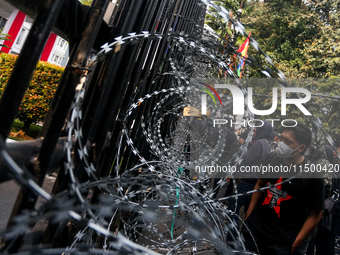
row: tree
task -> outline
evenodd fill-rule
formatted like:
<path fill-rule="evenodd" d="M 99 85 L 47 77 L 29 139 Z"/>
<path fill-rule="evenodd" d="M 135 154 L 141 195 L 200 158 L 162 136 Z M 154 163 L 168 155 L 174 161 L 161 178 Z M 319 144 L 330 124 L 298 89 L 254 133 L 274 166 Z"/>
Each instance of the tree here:
<path fill-rule="evenodd" d="M 91 6 L 91 5 L 93 1 L 94 0 L 79 0 L 81 4 L 82 3 L 84 5 Z"/>
<path fill-rule="evenodd" d="M 252 15 L 244 18 L 246 25 L 252 29 L 254 36 L 258 41 L 262 49 L 273 58 L 277 68 L 284 72 L 288 78 L 292 78 L 289 83 L 293 86 L 298 86 L 307 88 L 311 93 L 328 95 L 333 96 L 340 94 L 340 87 L 336 78 L 340 78 L 340 49 L 338 46 L 340 42 L 340 30 L 339 1 L 276 1 L 259 2 L 253 9 Z M 314 96 L 308 104 L 314 117 L 318 117 L 322 120 L 324 129 L 334 136 L 340 134 L 340 127 L 339 101 L 329 98 Z M 262 97 L 262 100 L 258 100 L 257 104 L 271 105 L 271 99 L 267 98 L 264 101 Z M 267 92 L 260 88 L 257 93 L 266 95 Z M 296 78 L 303 78 L 305 80 L 296 84 Z M 300 118 L 292 110 L 292 118 Z M 276 117 L 281 116 L 276 113 Z M 320 78 L 316 81 L 314 78 Z M 250 53 L 255 52 L 250 50 Z"/>
<path fill-rule="evenodd" d="M 338 13 L 339 1 L 314 1 L 290 0 L 286 1 L 274 0 L 269 1 L 258 2 L 248 9 L 250 15 L 246 17 L 242 17 L 242 21 L 248 29 L 252 30 L 252 34 L 259 43 L 262 49 L 273 58 L 278 68 L 284 72 L 289 77 L 323 77 L 338 76 L 338 50 L 337 45 L 339 41 L 339 17 Z M 254 54 L 254 50 L 249 52 Z"/>
<path fill-rule="evenodd" d="M 302 54 L 302 58 L 305 64 L 301 66 L 300 71 L 303 75 L 303 77 L 316 77 L 320 78 L 329 77 L 340 77 L 340 50 L 339 46 L 340 40 L 340 18 L 338 12 L 338 3 L 335 1 L 331 6 L 329 2 L 323 3 L 327 5 L 324 9 L 322 4 L 318 5 L 318 7 L 325 14 L 323 19 L 324 21 L 321 25 L 319 30 L 315 37 L 311 40 L 303 43 Z"/>
<path fill-rule="evenodd" d="M 305 87 L 313 94 L 340 95 L 340 90 L 336 78 L 340 77 L 340 28 L 340 18 L 339 13 L 340 1 L 336 0 L 323 1 L 319 0 L 267 0 L 265 1 L 246 1 L 247 11 L 239 18 L 248 31 L 252 31 L 252 35 L 258 42 L 262 50 L 270 56 L 278 69 L 284 72 L 287 78 L 295 78 L 288 82 L 293 86 Z M 323 122 L 323 127 L 333 135 L 340 135 L 340 127 L 339 101 L 322 97 L 313 97 L 308 104 L 314 117 L 320 117 Z M 271 105 L 271 89 L 259 85 L 253 92 L 264 96 L 257 96 L 254 101 L 256 109 L 268 109 Z M 263 57 L 250 46 L 248 53 L 261 68 L 254 66 L 250 69 L 250 77 L 263 77 L 259 70 L 268 66 Z M 303 121 L 304 119 L 297 109 L 290 109 L 290 115 L 285 117 Z M 297 83 L 296 78 L 335 78 L 327 80 L 316 80 L 310 79 Z M 281 118 L 280 112 L 278 111 L 270 116 L 264 117 Z"/>
<path fill-rule="evenodd" d="M 214 29 L 216 33 L 220 36 L 221 40 L 226 40 L 230 43 L 233 43 L 231 38 L 235 37 L 235 32 L 231 25 L 227 20 L 223 20 L 222 18 L 213 7 L 210 6 L 205 18 L 205 23 L 213 29 Z M 222 7 L 229 10 L 232 10 L 231 17 L 237 20 L 240 14 L 239 10 L 242 8 L 243 15 L 247 15 L 248 2 L 244 0 L 228 0 L 226 1 L 215 1 L 214 4 Z M 238 45 L 242 43 L 242 39 L 239 37 Z"/>

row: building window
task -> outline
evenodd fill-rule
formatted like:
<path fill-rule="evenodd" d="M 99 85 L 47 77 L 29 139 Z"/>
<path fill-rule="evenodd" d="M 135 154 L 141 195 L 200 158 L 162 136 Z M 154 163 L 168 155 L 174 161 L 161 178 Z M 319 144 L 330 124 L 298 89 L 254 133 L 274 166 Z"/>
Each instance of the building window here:
<path fill-rule="evenodd" d="M 1 16 L 0 17 L 0 30 L 3 29 L 7 21 L 7 19 Z"/>
<path fill-rule="evenodd" d="M 22 29 L 20 33 L 16 42 L 17 45 L 21 45 L 23 42 L 23 41 L 25 38 L 27 31 L 27 29 L 23 28 Z"/>

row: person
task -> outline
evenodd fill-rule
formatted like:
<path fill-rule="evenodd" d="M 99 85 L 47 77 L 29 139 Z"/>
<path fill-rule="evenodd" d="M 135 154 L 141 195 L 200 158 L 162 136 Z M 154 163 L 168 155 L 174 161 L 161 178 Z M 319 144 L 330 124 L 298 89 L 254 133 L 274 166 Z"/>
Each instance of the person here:
<path fill-rule="evenodd" d="M 332 230 L 335 234 L 336 238 L 336 251 L 337 255 L 339 253 L 340 245 L 340 202 L 339 202 L 334 205 L 333 213 Z M 338 157 L 338 154 L 340 154 L 340 137 L 338 137 L 335 142 L 336 151 L 333 151 L 334 155 L 334 168 L 340 169 L 340 161 Z M 337 172 L 337 180 L 339 187 L 340 185 L 339 172 L 338 174 Z"/>
<path fill-rule="evenodd" d="M 334 212 L 327 212 L 327 209 L 325 205 L 325 210 L 322 218 L 318 226 L 317 230 L 308 245 L 307 251 L 306 255 L 334 255 L 335 251 L 335 231 L 333 224 L 336 220 Z M 324 139 L 319 134 L 312 132 L 312 143 L 306 152 L 305 155 L 313 164 L 322 166 L 322 168 L 326 167 L 330 170 L 329 165 L 330 163 L 334 164 L 333 151 L 332 147 L 328 145 L 325 145 Z M 333 177 L 331 171 L 328 171 L 323 174 L 330 176 L 324 176 L 325 185 L 326 193 L 326 198 L 330 196 L 338 189 L 338 180 Z"/>
<path fill-rule="evenodd" d="M 225 131 L 225 144 L 223 152 L 220 157 L 219 162 L 220 165 L 226 166 L 233 155 L 237 148 L 237 137 L 233 131 L 231 129 L 227 128 Z M 213 197 L 215 199 L 220 189 L 218 182 L 219 182 L 221 178 L 214 178 L 213 185 L 214 194 Z M 224 196 L 228 196 L 232 194 L 233 185 L 233 181 L 230 179 L 227 180 L 227 185 L 228 185 Z"/>
<path fill-rule="evenodd" d="M 271 135 L 271 144 L 270 142 L 271 151 L 275 151 L 277 150 L 277 146 L 278 132 L 274 131 L 273 131 Z"/>
<path fill-rule="evenodd" d="M 245 155 L 239 167 L 244 166 L 260 166 L 270 150 L 270 137 L 273 131 L 273 128 L 270 122 L 265 121 L 261 127 L 254 128 L 253 138 L 253 142 L 249 150 Z M 257 180 L 256 174 L 251 174 L 246 173 L 241 176 L 241 180 L 237 186 L 237 192 L 238 194 L 253 190 Z M 235 203 L 234 199 L 229 202 L 229 206 L 230 210 L 234 211 L 239 214 L 240 208 L 244 206 L 244 212 L 246 212 L 250 203 L 251 195 L 247 195 L 238 197 L 237 206 L 235 211 Z M 237 224 L 238 224 L 238 217 L 234 217 Z"/>
<path fill-rule="evenodd" d="M 258 251 L 262 255 L 305 254 L 306 250 L 311 234 L 320 221 L 323 211 L 325 192 L 323 178 L 314 179 L 292 178 L 288 179 L 280 172 L 280 177 L 272 178 L 263 177 L 258 179 L 254 189 L 258 189 L 268 186 L 270 187 L 263 192 L 257 192 L 252 195 L 251 201 L 246 215 L 246 219 L 242 231 L 244 237 L 247 250 L 254 252 Z M 267 166 L 278 167 L 282 166 L 287 167 L 295 166 L 297 170 L 301 167 L 306 167 L 307 159 L 303 156 L 311 141 L 311 133 L 309 128 L 299 123 L 294 128 L 295 122 L 291 123 L 286 122 L 286 125 L 291 127 L 285 127 L 278 144 L 278 150 L 269 154 L 265 159 L 263 164 Z M 249 233 L 248 229 L 251 231 L 252 235 Z"/>
<path fill-rule="evenodd" d="M 249 132 L 249 130 L 245 130 L 245 131 L 241 133 L 241 129 L 237 130 L 237 131 L 239 138 L 237 143 L 239 148 L 242 144 L 244 144 L 244 143 L 248 136 Z"/>

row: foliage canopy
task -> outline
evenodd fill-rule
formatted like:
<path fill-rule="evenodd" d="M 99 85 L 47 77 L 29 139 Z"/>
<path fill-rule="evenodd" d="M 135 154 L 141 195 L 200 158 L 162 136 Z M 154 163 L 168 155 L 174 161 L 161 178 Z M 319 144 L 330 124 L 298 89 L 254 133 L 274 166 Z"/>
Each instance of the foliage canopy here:
<path fill-rule="evenodd" d="M 304 87 L 314 94 L 323 94 L 335 96 L 340 95 L 340 88 L 339 84 L 340 72 L 340 0 L 323 1 L 319 0 L 266 0 L 262 1 L 244 0 L 242 12 L 238 17 L 245 26 L 247 32 L 251 31 L 263 51 L 271 57 L 276 67 L 283 72 L 294 86 Z M 312 98 L 309 104 L 314 117 L 320 117 L 324 128 L 333 135 L 340 135 L 340 115 L 339 100 L 317 96 Z M 257 97 L 254 102 L 257 109 L 269 109 L 271 105 L 271 89 L 259 86 L 253 92 L 262 96 Z M 237 37 L 232 28 L 228 30 L 228 23 L 213 15 L 206 15 L 206 23 L 224 38 L 222 31 L 227 31 Z M 226 0 L 219 4 L 228 9 L 239 9 L 242 1 L 234 0 Z M 266 67 L 266 61 L 250 46 L 248 54 L 264 67 Z M 264 77 L 254 65 L 249 71 L 249 77 Z M 239 38 L 235 40 L 229 40 L 237 49 L 246 38 Z M 292 110 L 290 118 L 305 121 L 297 116 L 297 111 Z M 282 117 L 278 112 L 269 117 L 276 118 Z M 297 78 L 305 79 L 296 83 Z M 318 80 L 314 78 L 323 78 Z"/>

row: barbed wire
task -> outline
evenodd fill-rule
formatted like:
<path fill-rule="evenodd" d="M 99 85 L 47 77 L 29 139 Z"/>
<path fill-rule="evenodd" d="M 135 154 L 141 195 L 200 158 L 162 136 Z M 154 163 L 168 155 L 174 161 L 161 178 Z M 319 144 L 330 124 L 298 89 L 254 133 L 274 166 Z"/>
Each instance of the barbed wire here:
<path fill-rule="evenodd" d="M 9 239 L 24 233 L 40 220 L 46 218 L 50 220 L 68 220 L 74 222 L 77 230 L 69 247 L 54 249 L 36 248 L 16 254 L 159 254 L 155 251 L 169 254 L 194 253 L 207 250 L 211 251 L 216 250 L 221 254 L 246 253 L 243 238 L 233 218 L 237 213 L 228 209 L 222 202 L 226 200 L 235 199 L 235 211 L 238 197 L 260 192 L 289 181 L 298 175 L 273 185 L 243 193 L 216 199 L 212 198 L 219 188 L 223 187 L 232 174 L 220 179 L 216 188 L 209 188 L 210 176 L 199 176 L 196 180 L 184 171 L 195 165 L 203 165 L 215 163 L 224 156 L 227 139 L 224 126 L 217 129 L 217 142 L 212 146 L 207 142 L 209 135 L 203 128 L 211 124 L 206 118 L 200 119 L 202 127 L 198 127 L 191 119 L 183 116 L 183 109 L 189 105 L 195 108 L 201 107 L 196 100 L 202 92 L 196 78 L 203 78 L 214 85 L 216 79 L 212 73 L 221 71 L 231 78 L 247 97 L 247 91 L 242 82 L 226 62 L 231 55 L 238 54 L 232 45 L 223 46 L 220 41 L 213 41 L 208 44 L 200 37 L 171 31 L 161 34 L 144 31 L 140 33 L 131 33 L 127 36 L 117 36 L 113 42 L 108 42 L 102 46 L 100 51 L 92 57 L 79 81 L 67 126 L 68 140 L 65 145 L 66 157 L 64 167 L 69 179 L 69 188 L 54 196 L 48 194 L 34 182 L 34 179 L 28 171 L 17 166 L 6 152 L 4 142 L 0 139 L 1 154 L 18 183 L 45 198 L 46 202 L 42 207 L 17 218 L 20 223 L 0 234 Z M 170 87 L 153 91 L 138 98 L 136 92 L 122 120 L 122 128 L 119 136 L 116 156 L 111 177 L 97 177 L 96 168 L 89 156 L 90 152 L 83 138 L 83 130 L 81 124 L 83 116 L 82 103 L 87 90 L 88 78 L 87 70 L 106 58 L 121 47 L 143 40 L 166 40 L 174 51 L 169 53 L 170 70 L 165 71 L 151 82 L 156 83 L 166 76 L 174 77 Z M 286 87 L 290 86 L 282 72 L 276 68 L 269 56 L 263 52 L 254 38 L 250 37 L 250 42 L 256 51 L 263 56 L 269 67 L 262 67 L 261 72 L 264 76 L 277 79 L 280 85 Z M 247 138 L 237 151 L 229 154 L 225 165 L 240 165 L 254 134 L 251 127 Z M 229 11 L 207 0 L 200 0 L 204 4 L 212 6 L 223 19 L 232 23 L 236 31 L 242 35 L 247 36 L 243 24 L 231 18 Z M 142 134 L 150 149 L 152 157 L 146 159 L 144 151 L 140 151 L 131 132 L 135 122 L 140 124 Z M 120 163 L 128 146 L 139 161 L 137 165 L 125 170 Z M 334 141 L 322 127 L 320 118 L 309 117 L 315 128 L 323 133 L 330 145 L 334 148 Z M 151 100 L 158 101 L 151 110 L 142 114 L 140 120 L 136 122 L 134 113 Z M 81 170 L 87 173 L 89 181 L 81 184 L 76 176 L 76 166 L 80 161 L 85 165 Z M 89 191 L 98 188 L 101 192 L 99 204 L 91 204 Z M 163 60 L 153 65 L 141 80 L 137 89 L 141 88 L 151 71 L 161 67 Z M 221 108 L 213 104 L 208 104 L 212 115 L 218 114 Z M 244 119 L 254 119 L 253 113 L 246 106 Z M 338 96 L 312 94 L 326 98 L 339 99 Z M 173 128 L 165 135 L 165 124 Z M 180 61 L 178 56 L 185 56 L 187 61 Z M 225 55 L 219 56 L 220 49 L 225 50 Z M 259 65 L 253 60 L 249 60 L 248 64 Z M 231 98 L 225 97 L 226 102 L 231 102 Z M 191 144 L 190 151 L 184 149 Z"/>

